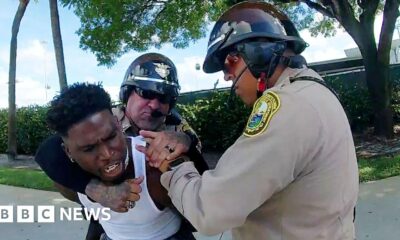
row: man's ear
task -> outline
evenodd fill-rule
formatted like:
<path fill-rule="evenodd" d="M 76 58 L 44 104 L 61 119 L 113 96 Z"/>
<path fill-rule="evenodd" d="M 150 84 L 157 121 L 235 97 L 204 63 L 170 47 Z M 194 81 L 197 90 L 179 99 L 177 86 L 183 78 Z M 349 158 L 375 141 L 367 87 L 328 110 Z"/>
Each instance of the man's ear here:
<path fill-rule="evenodd" d="M 62 141 L 61 146 L 65 153 L 67 155 L 71 162 L 75 162 L 72 157 L 70 153 L 70 151 L 67 144 L 64 142 L 64 139 L 63 142 Z"/>
<path fill-rule="evenodd" d="M 228 62 L 232 63 L 236 63 L 238 62 L 240 58 L 239 57 L 241 56 L 237 55 L 230 55 L 228 54 L 226 58 L 228 61 Z"/>

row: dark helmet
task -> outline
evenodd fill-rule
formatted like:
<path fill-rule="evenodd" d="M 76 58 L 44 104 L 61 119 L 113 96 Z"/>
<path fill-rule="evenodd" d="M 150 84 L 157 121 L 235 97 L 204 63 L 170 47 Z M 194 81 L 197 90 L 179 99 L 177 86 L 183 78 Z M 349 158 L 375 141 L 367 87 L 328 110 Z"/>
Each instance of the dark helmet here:
<path fill-rule="evenodd" d="M 215 24 L 210 36 L 207 54 L 203 66 L 204 73 L 212 73 L 222 70 L 226 55 L 232 50 L 237 43 L 247 41 L 250 39 L 257 39 L 264 38 L 272 42 L 280 41 L 285 43 L 285 47 L 292 49 L 296 54 L 300 54 L 308 45 L 300 36 L 294 25 L 285 14 L 281 12 L 271 5 L 263 2 L 243 2 L 233 6 L 222 15 Z"/>
<path fill-rule="evenodd" d="M 140 56 L 132 62 L 127 70 L 120 88 L 120 99 L 123 103 L 127 103 L 130 94 L 135 87 L 145 90 L 149 90 L 169 97 L 174 100 L 169 105 L 174 105 L 177 97 L 178 97 L 180 88 L 177 75 L 177 69 L 171 60 L 162 54 L 154 53 L 148 53 Z"/>

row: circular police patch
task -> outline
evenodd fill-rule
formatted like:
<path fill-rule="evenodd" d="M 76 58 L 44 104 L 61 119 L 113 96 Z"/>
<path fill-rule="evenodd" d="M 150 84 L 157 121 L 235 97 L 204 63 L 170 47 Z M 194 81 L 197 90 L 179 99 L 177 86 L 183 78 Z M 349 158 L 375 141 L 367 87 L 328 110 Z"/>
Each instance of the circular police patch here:
<path fill-rule="evenodd" d="M 244 135 L 249 137 L 258 135 L 266 130 L 269 123 L 272 117 L 278 110 L 280 106 L 280 101 L 279 97 L 276 93 L 272 92 L 268 92 L 261 96 L 255 103 L 251 114 L 248 120 L 246 127 L 244 131 Z"/>

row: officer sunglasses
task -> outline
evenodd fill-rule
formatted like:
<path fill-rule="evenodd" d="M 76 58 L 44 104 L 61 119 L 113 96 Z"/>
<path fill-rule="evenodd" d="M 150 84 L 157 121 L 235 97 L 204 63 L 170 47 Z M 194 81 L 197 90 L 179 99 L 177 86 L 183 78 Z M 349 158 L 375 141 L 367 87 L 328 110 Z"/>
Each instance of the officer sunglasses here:
<path fill-rule="evenodd" d="M 134 90 L 136 93 L 136 94 L 145 99 L 150 100 L 157 99 L 160 103 L 164 104 L 168 104 L 172 102 L 171 101 L 175 99 L 174 97 L 168 96 L 164 94 L 160 94 L 154 91 L 141 89 L 142 88 L 135 87 Z"/>

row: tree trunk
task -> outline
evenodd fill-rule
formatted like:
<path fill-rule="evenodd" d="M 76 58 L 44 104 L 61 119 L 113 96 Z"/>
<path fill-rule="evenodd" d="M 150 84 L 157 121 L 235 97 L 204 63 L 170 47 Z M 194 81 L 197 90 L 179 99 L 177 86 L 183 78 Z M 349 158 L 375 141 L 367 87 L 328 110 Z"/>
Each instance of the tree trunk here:
<path fill-rule="evenodd" d="M 389 65 L 384 63 L 380 62 L 377 57 L 377 51 L 376 46 L 371 46 L 371 44 L 375 45 L 373 42 L 368 44 L 369 47 L 359 48 L 362 52 L 365 67 L 366 79 L 367 85 L 369 90 L 374 116 L 374 134 L 377 136 L 384 137 L 390 139 L 394 137 L 393 128 L 393 110 L 391 104 L 392 89 L 392 85 L 389 78 Z"/>
<path fill-rule="evenodd" d="M 385 66 L 376 61 L 370 61 L 373 59 L 369 59 L 365 65 L 366 71 L 366 78 L 371 96 L 373 106 L 374 114 L 374 135 L 384 137 L 390 139 L 394 137 L 393 126 L 393 110 L 391 104 L 392 87 L 389 81 L 389 69 L 388 65 Z M 380 81 L 376 79 L 381 79 Z"/>
<path fill-rule="evenodd" d="M 60 90 L 66 89 L 67 85 L 68 87 L 65 67 L 63 49 L 62 38 L 60 29 L 59 16 L 58 11 L 57 0 L 49 0 L 50 10 L 52 31 L 53 41 L 57 66 L 59 79 Z"/>
<path fill-rule="evenodd" d="M 350 22 L 346 25 L 342 24 L 355 41 L 360 51 L 363 58 L 365 70 L 366 81 L 371 101 L 374 118 L 374 135 L 390 139 L 394 137 L 393 126 L 393 110 L 391 105 L 392 87 L 389 77 L 389 54 L 392 38 L 388 37 L 384 40 L 380 39 L 380 48 L 377 47 L 374 33 L 374 17 L 375 11 L 367 11 L 368 9 L 360 16 L 359 22 Z M 384 44 L 389 44 L 389 47 L 388 47 Z"/>
<path fill-rule="evenodd" d="M 10 45 L 10 52 L 9 75 L 9 98 L 8 121 L 8 147 L 7 152 L 9 161 L 15 160 L 17 153 L 16 120 L 16 103 L 15 99 L 16 91 L 16 69 L 17 47 L 17 38 L 21 21 L 23 17 L 28 4 L 30 0 L 20 0 L 18 8 L 13 21 L 12 28 L 12 35 Z"/>

